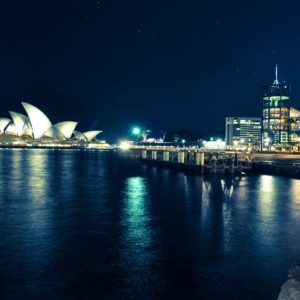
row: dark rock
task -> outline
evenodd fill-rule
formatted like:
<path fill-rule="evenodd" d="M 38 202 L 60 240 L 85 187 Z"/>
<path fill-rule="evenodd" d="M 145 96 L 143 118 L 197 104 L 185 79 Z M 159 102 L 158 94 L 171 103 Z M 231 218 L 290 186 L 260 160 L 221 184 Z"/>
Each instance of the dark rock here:
<path fill-rule="evenodd" d="M 292 278 L 290 279 L 288 279 L 284 284 L 281 289 L 281 291 L 279 295 L 278 300 L 299 300 L 300 298 L 300 281 L 299 281 Z"/>
<path fill-rule="evenodd" d="M 292 278 L 293 278 L 297 280 L 300 280 L 300 259 L 292 265 L 289 270 L 289 276 L 287 277 Z"/>
<path fill-rule="evenodd" d="M 300 260 L 297 261 L 297 262 L 293 264 L 289 270 L 288 279 L 283 285 L 281 288 L 281 291 L 278 297 L 278 300 L 299 300 L 300 298 Z"/>

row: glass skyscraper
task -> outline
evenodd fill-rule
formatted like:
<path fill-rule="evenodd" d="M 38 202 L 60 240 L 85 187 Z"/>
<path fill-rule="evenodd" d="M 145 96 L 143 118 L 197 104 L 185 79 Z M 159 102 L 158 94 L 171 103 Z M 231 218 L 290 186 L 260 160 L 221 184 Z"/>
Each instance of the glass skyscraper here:
<path fill-rule="evenodd" d="M 290 144 L 290 87 L 288 84 L 279 82 L 278 78 L 277 67 L 276 65 L 275 80 L 271 85 L 263 86 L 262 106 L 262 149 L 270 146 L 286 146 Z"/>

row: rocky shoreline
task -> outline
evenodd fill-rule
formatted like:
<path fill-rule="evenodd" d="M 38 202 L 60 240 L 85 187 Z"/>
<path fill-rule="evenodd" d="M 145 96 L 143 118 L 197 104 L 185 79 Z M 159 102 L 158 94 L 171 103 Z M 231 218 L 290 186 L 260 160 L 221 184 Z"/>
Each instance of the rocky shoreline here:
<path fill-rule="evenodd" d="M 290 268 L 288 274 L 288 278 L 285 282 L 281 288 L 280 295 L 279 293 L 278 300 L 299 300 L 300 298 L 300 259 L 298 259 L 298 261 L 293 264 Z"/>

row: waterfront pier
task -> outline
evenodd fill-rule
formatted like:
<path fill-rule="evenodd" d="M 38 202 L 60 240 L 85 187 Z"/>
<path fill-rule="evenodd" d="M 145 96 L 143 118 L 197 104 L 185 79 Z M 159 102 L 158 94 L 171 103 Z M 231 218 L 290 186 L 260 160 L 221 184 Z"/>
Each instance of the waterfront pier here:
<path fill-rule="evenodd" d="M 235 152 L 222 152 L 218 151 L 212 152 L 204 151 L 200 151 L 196 149 L 174 148 L 165 149 L 157 148 L 146 148 L 141 151 L 141 158 L 144 164 L 175 169 L 185 171 L 189 171 L 200 174 L 209 173 L 238 173 L 252 169 L 251 168 L 251 163 L 253 158 L 251 154 L 243 154 Z"/>
<path fill-rule="evenodd" d="M 259 152 L 253 153 L 233 151 L 210 151 L 203 149 L 185 147 L 187 148 L 155 146 L 150 147 L 132 147 L 126 155 L 136 159 L 141 159 L 144 164 L 160 167 L 175 169 L 181 171 L 190 171 L 198 174 L 211 173 L 235 173 L 248 172 L 286 176 L 300 178 L 300 155 L 295 153 L 275 153 Z"/>

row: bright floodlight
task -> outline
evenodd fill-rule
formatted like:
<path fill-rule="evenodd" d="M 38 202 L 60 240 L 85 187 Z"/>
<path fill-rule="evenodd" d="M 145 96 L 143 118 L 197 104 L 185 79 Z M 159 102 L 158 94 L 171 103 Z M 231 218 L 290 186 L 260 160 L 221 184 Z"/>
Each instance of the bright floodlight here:
<path fill-rule="evenodd" d="M 140 128 L 136 127 L 134 127 L 132 131 L 133 134 L 135 135 L 139 135 L 141 131 Z"/>
<path fill-rule="evenodd" d="M 119 145 L 119 148 L 122 150 L 128 150 L 130 147 L 130 143 L 127 141 L 121 141 Z"/>

